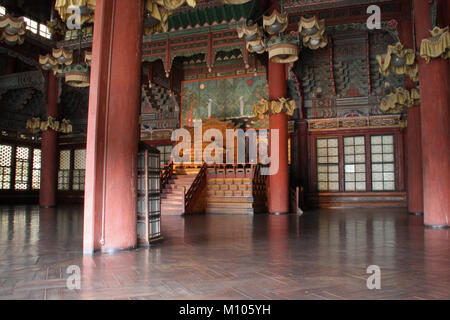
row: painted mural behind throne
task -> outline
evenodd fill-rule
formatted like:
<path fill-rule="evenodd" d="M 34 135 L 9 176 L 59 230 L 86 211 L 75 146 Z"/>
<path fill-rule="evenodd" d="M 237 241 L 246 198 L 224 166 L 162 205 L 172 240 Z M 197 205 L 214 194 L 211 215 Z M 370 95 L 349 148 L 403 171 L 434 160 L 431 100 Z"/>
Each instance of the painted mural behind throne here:
<path fill-rule="evenodd" d="M 183 82 L 182 89 L 182 127 L 192 127 L 195 120 L 203 120 L 213 117 L 220 120 L 224 120 L 238 118 L 253 117 L 253 107 L 261 98 L 267 98 L 267 81 L 265 75 L 250 76 L 218 79 L 188 81 Z"/>

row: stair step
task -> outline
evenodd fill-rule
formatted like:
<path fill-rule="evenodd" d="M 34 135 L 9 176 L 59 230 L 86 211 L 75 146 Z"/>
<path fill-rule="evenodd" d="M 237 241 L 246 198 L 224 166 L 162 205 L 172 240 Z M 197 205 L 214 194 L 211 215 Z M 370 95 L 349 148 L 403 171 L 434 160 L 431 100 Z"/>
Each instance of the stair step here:
<path fill-rule="evenodd" d="M 161 212 L 173 210 L 176 210 L 183 211 L 183 207 L 181 205 L 171 204 L 161 204 Z"/>
<path fill-rule="evenodd" d="M 229 209 L 211 208 L 207 208 L 206 211 L 207 214 L 234 214 L 238 215 L 239 214 L 245 215 L 254 214 L 254 210 L 252 209 Z"/>
<path fill-rule="evenodd" d="M 161 212 L 161 214 L 164 216 L 180 216 L 184 214 L 184 212 L 180 210 L 166 210 Z"/>
<path fill-rule="evenodd" d="M 165 186 L 165 190 L 174 190 L 172 189 L 178 190 L 182 190 L 184 186 L 187 190 L 188 190 L 190 186 L 191 185 L 180 185 L 172 184 L 168 184 Z"/>
<path fill-rule="evenodd" d="M 183 199 L 161 199 L 161 206 L 172 206 L 170 205 L 178 206 L 182 207 L 183 201 Z"/>
<path fill-rule="evenodd" d="M 178 179 L 182 180 L 183 179 L 195 179 L 197 175 L 189 175 L 177 174 L 172 176 L 172 179 Z"/>
<path fill-rule="evenodd" d="M 177 188 L 176 186 L 174 187 L 170 187 L 167 185 L 166 185 L 163 190 L 163 193 L 179 193 L 183 191 L 183 188 Z"/>
<path fill-rule="evenodd" d="M 243 202 L 237 202 L 233 203 L 229 202 L 211 202 L 207 201 L 207 208 L 209 209 L 213 208 L 224 209 L 225 211 L 229 209 L 238 209 L 236 208 L 248 209 L 253 208 L 253 203 Z"/>
<path fill-rule="evenodd" d="M 163 193 L 161 196 L 161 200 L 168 199 L 180 199 L 180 201 L 183 197 L 183 194 L 181 193 Z"/>
<path fill-rule="evenodd" d="M 208 196 L 207 201 L 210 203 L 253 203 L 254 201 L 253 197 L 244 197 L 234 196 L 230 197 L 224 196 Z"/>

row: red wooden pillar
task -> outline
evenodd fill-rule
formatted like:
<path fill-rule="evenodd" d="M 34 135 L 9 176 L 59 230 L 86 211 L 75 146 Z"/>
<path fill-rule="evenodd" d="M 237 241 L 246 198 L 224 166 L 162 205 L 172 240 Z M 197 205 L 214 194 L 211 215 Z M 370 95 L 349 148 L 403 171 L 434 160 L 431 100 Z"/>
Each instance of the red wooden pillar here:
<path fill-rule="evenodd" d="M 88 120 L 87 151 L 83 245 L 85 254 L 91 254 L 95 251 L 112 252 L 136 247 L 137 243 L 136 216 L 137 186 L 137 157 L 139 136 L 138 131 L 139 124 L 142 39 L 144 0 L 131 1 L 127 0 L 98 0 L 96 4 L 95 21 Z"/>
<path fill-rule="evenodd" d="M 279 169 L 276 174 L 269 176 L 269 212 L 273 214 L 280 214 L 289 213 L 289 187 L 288 164 L 288 116 L 284 113 L 274 114 L 270 115 L 269 123 L 270 131 L 275 130 L 279 130 Z M 277 100 L 282 97 L 286 97 L 287 91 L 286 68 L 285 64 L 274 63 L 269 61 L 268 75 L 269 81 L 269 100 Z"/>
<path fill-rule="evenodd" d="M 408 205 L 408 213 L 416 215 L 423 215 L 423 181 L 422 158 L 422 145 L 417 141 L 421 141 L 421 127 L 420 106 L 409 107 L 407 111 L 407 117 L 408 125 L 406 137 L 407 157 Z M 399 25 L 399 34 L 402 44 L 409 49 L 414 49 L 413 36 L 413 30 L 410 18 L 401 21 Z M 408 90 L 415 88 L 415 84 L 409 77 L 405 77 L 405 83 Z"/>
<path fill-rule="evenodd" d="M 424 224 L 429 227 L 450 227 L 450 222 L 450 128 L 450 114 L 449 110 L 450 100 L 450 66 L 448 61 L 440 58 L 432 59 L 428 65 L 423 58 L 418 58 L 421 98 L 421 106 L 420 110 L 422 135 L 422 147 L 424 202 Z M 419 46 L 422 40 L 430 37 L 431 22 L 429 1 L 419 0 L 414 0 L 414 7 L 416 38 Z"/>
<path fill-rule="evenodd" d="M 58 163 L 57 158 L 57 145 L 58 133 L 50 129 L 42 133 L 41 152 L 41 177 L 39 199 L 40 206 L 48 208 L 56 206 L 57 176 L 57 165 Z M 47 108 L 47 117 L 58 118 L 58 80 L 51 71 L 48 74 Z"/>

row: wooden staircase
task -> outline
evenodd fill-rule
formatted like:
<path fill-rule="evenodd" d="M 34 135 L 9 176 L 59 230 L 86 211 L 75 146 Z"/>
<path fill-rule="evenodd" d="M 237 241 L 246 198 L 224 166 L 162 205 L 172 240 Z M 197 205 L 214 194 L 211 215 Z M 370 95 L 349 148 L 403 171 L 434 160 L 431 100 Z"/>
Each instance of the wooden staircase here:
<path fill-rule="evenodd" d="M 208 214 L 250 214 L 265 212 L 265 189 L 264 185 L 260 183 L 262 180 L 255 179 L 255 173 L 253 169 L 246 173 L 242 172 L 241 174 L 233 172 L 227 172 L 217 174 L 208 179 L 206 205 L 205 212 Z"/>
<path fill-rule="evenodd" d="M 192 188 L 195 183 L 199 178 L 199 173 L 201 172 L 201 168 L 194 168 L 178 167 L 172 170 L 172 174 L 163 187 L 161 198 L 161 215 L 182 215 L 186 213 L 187 208 L 189 204 L 185 197 L 189 197 L 189 192 L 194 193 L 197 191 Z"/>
<path fill-rule="evenodd" d="M 204 212 L 208 214 L 252 214 L 266 212 L 266 194 L 265 177 L 261 176 L 259 166 L 250 166 L 246 168 L 231 168 L 209 167 L 205 164 L 200 167 L 178 166 L 174 168 L 172 164 L 163 171 L 161 178 L 162 183 L 161 210 L 161 215 L 180 215 Z"/>

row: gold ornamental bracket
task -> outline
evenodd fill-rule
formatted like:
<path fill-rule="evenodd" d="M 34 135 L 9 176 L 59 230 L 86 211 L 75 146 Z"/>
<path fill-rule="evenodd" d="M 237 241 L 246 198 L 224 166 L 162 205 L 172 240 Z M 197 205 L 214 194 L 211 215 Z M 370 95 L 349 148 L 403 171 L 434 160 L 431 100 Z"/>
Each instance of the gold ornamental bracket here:
<path fill-rule="evenodd" d="M 268 42 L 267 46 L 267 50 L 269 54 L 269 58 L 271 62 L 278 63 L 292 63 L 298 60 L 299 56 L 299 51 L 300 51 L 298 42 L 295 38 L 290 35 L 281 35 L 279 36 L 273 36 Z"/>
<path fill-rule="evenodd" d="M 73 60 L 73 51 L 67 50 L 63 48 L 58 48 L 60 49 L 53 49 L 52 51 L 52 55 L 56 60 L 58 64 L 65 65 L 67 66 L 72 64 Z"/>
<path fill-rule="evenodd" d="M 55 75 L 59 75 L 63 74 L 65 67 L 70 66 L 73 62 L 73 51 L 65 50 L 63 47 L 58 49 L 52 49 L 52 55 L 48 54 L 44 56 L 39 55 L 39 63 L 42 69 L 46 71 L 52 70 Z"/>
<path fill-rule="evenodd" d="M 432 58 L 437 58 L 450 59 L 450 34 L 448 26 L 442 29 L 436 26 L 433 30 L 430 31 L 431 35 L 431 38 L 421 40 L 420 55 L 428 64 Z"/>
<path fill-rule="evenodd" d="M 266 48 L 264 42 L 263 37 L 263 33 L 262 28 L 257 25 L 258 24 L 249 23 L 248 24 L 246 20 L 241 28 L 237 29 L 238 37 L 241 38 L 245 38 L 247 50 L 251 53 L 256 53 L 260 54 L 264 53 Z"/>
<path fill-rule="evenodd" d="M 326 28 L 324 19 L 320 20 L 315 16 L 310 18 L 306 18 L 302 16 L 299 22 L 298 27 L 298 31 L 302 37 L 303 45 L 313 50 L 317 50 L 317 49 L 326 47 L 328 43 L 328 39 L 325 33 Z"/>
<path fill-rule="evenodd" d="M 17 18 L 12 17 L 7 13 L 6 15 L 0 18 L 0 41 L 6 43 L 10 45 L 14 45 L 18 44 L 19 45 L 23 44 L 25 38 L 26 28 L 26 24 L 23 17 Z"/>
<path fill-rule="evenodd" d="M 77 65 L 72 65 L 67 67 L 65 71 L 65 82 L 68 86 L 80 88 L 87 87 L 91 86 L 90 85 L 90 72 L 88 66 L 84 64 L 75 64 Z"/>
<path fill-rule="evenodd" d="M 237 30 L 238 36 L 240 38 L 244 38 L 247 42 L 258 41 L 256 40 L 261 40 L 263 36 L 262 28 L 257 25 L 258 24 L 252 23 L 247 23 L 247 21 L 245 21 L 242 27 Z"/>
<path fill-rule="evenodd" d="M 277 114 L 285 112 L 289 116 L 293 116 L 296 108 L 296 104 L 295 100 L 288 99 L 284 98 L 280 98 L 277 100 L 269 101 L 265 99 L 261 99 L 258 103 L 253 106 L 254 116 L 259 119 L 264 119 L 266 115 L 273 114 Z"/>
<path fill-rule="evenodd" d="M 380 108 L 383 112 L 393 114 L 399 114 L 403 112 L 407 108 L 416 106 L 420 104 L 420 95 L 418 89 L 413 89 L 410 91 L 405 89 L 401 87 L 397 87 L 395 92 L 391 93 L 382 99 L 380 106 Z"/>
<path fill-rule="evenodd" d="M 42 69 L 46 71 L 52 70 L 56 68 L 58 64 L 56 60 L 52 55 L 48 54 L 44 56 L 40 55 L 39 58 L 39 64 L 40 64 Z"/>
<path fill-rule="evenodd" d="M 416 62 L 414 50 L 410 49 L 406 49 L 399 41 L 394 45 L 389 45 L 386 54 L 378 55 L 377 54 L 376 59 L 379 65 L 379 72 L 384 76 L 388 76 L 392 72 L 396 74 L 401 75 L 405 74 L 409 76 L 413 81 L 418 81 L 418 66 Z"/>
<path fill-rule="evenodd" d="M 270 35 L 272 35 L 284 32 L 288 26 L 288 17 L 287 13 L 281 13 L 276 10 L 274 10 L 270 16 L 263 16 L 263 27 L 266 32 Z"/>
<path fill-rule="evenodd" d="M 149 16 L 153 18 L 153 24 L 144 28 L 144 33 L 147 35 L 154 32 L 168 32 L 168 20 L 173 10 L 178 8 L 186 3 L 192 7 L 196 7 L 196 0 L 146 0 L 145 5 L 145 9 Z M 81 15 L 81 20 L 80 18 L 81 25 L 88 23 L 94 23 L 96 0 L 56 0 L 55 7 L 60 16 L 62 21 L 66 22 L 74 13 L 71 8 L 79 8 Z"/>

